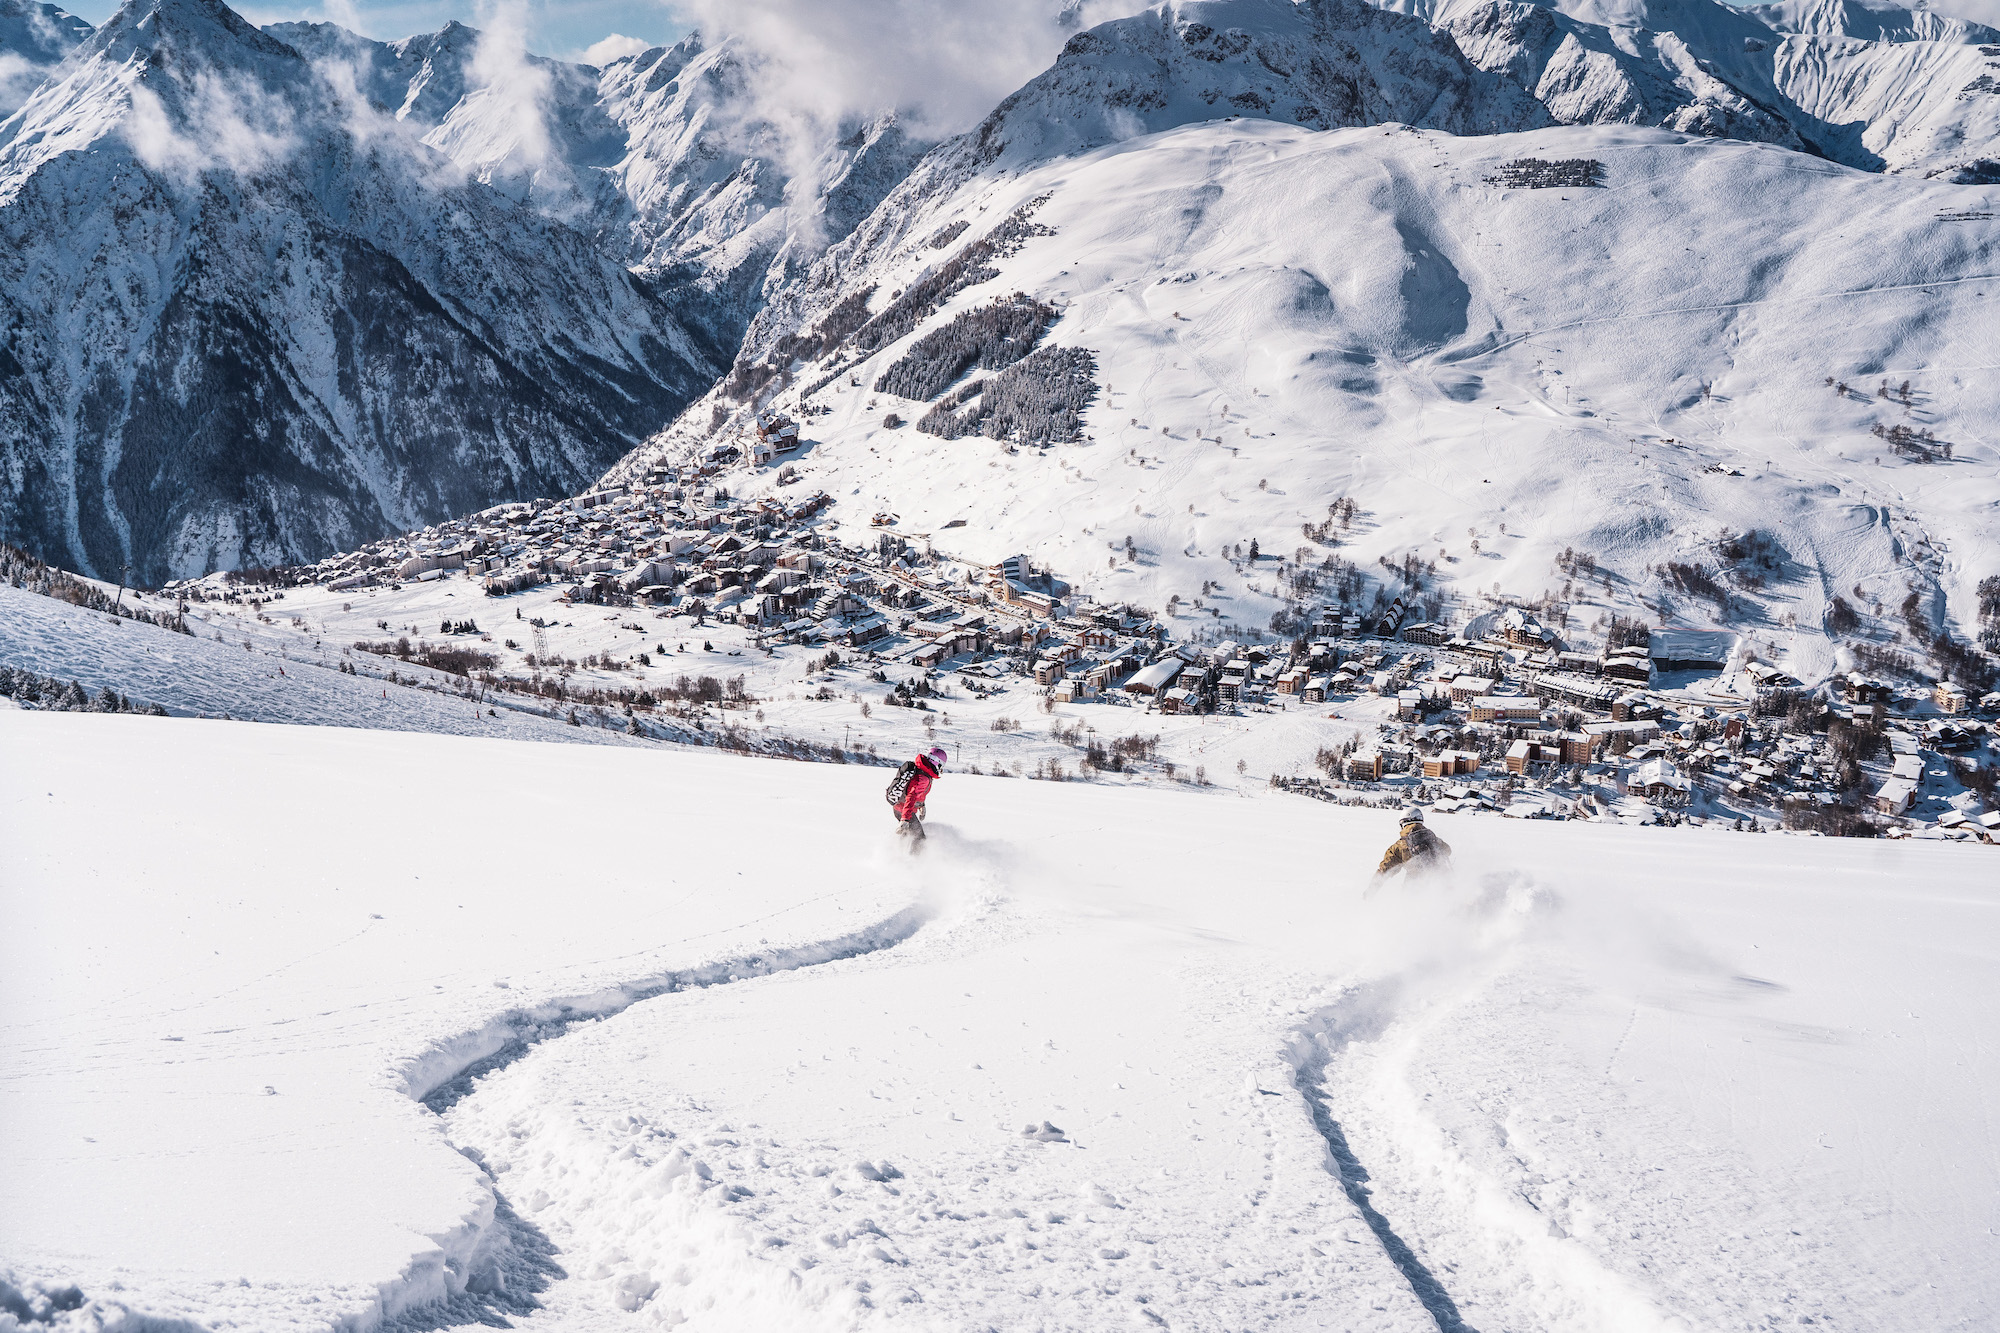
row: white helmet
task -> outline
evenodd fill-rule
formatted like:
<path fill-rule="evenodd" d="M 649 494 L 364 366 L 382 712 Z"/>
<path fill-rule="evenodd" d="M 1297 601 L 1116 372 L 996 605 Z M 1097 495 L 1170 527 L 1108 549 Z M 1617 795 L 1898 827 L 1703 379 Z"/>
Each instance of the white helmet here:
<path fill-rule="evenodd" d="M 1409 805 L 1403 810 L 1400 820 L 1401 824 L 1420 824 L 1424 822 L 1425 818 L 1423 810 L 1419 805 Z"/>

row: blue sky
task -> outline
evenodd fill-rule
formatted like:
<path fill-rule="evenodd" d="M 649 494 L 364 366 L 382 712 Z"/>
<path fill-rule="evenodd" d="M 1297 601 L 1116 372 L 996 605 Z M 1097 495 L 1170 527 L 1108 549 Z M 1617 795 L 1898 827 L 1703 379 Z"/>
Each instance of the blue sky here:
<path fill-rule="evenodd" d="M 593 44 L 614 33 L 656 44 L 669 44 L 688 29 L 661 0 L 506 0 L 504 6 L 489 0 L 310 0 L 299 4 L 269 3 L 241 0 L 232 6 L 257 24 L 296 19 L 337 22 L 380 40 L 435 30 L 454 18 L 476 27 L 489 26 L 492 14 L 501 9 L 518 16 L 526 31 L 528 49 L 539 54 L 576 58 Z M 55 0 L 90 23 L 101 23 L 118 9 L 118 0 Z"/>

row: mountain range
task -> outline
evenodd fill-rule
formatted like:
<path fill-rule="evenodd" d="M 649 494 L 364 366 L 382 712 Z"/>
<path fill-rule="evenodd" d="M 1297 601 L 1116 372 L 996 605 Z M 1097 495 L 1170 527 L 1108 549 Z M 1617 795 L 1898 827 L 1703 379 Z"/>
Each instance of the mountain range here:
<path fill-rule="evenodd" d="M 1156 7 L 1070 35 L 1051 65 L 965 133 L 935 140 L 910 108 L 879 107 L 802 130 L 764 102 L 778 68 L 743 41 L 689 38 L 596 68 L 543 58 L 463 25 L 386 44 L 322 23 L 254 27 L 216 0 L 134 0 L 97 32 L 49 7 L 8 0 L 0 21 L 7 57 L 40 77 L 0 127 L 0 537 L 87 572 L 155 580 L 211 568 L 301 561 L 505 499 L 569 492 L 662 458 L 693 454 L 773 404 L 827 416 L 828 376 L 869 378 L 1010 282 L 1064 312 L 1047 340 L 1092 350 L 1108 389 L 1079 410 L 1093 438 L 1142 421 L 1163 451 L 1158 410 L 1196 390 L 1115 370 L 1170 331 L 1086 323 L 1084 295 L 1166 286 L 1186 304 L 1229 271 L 1262 272 L 1232 334 L 1308 362 L 1334 397 L 1298 406 L 1350 456 L 1392 455 L 1430 425 L 1340 384 L 1441 383 L 1440 412 L 1527 410 L 1591 339 L 1506 375 L 1439 367 L 1525 356 L 1519 308 L 1552 290 L 1623 322 L 1665 289 L 1621 290 L 1621 275 L 1653 271 L 1649 237 L 1703 219 L 1677 287 L 1747 308 L 1807 273 L 1803 258 L 1958 284 L 1989 270 L 1990 232 L 1975 215 L 1891 256 L 1914 216 L 1983 212 L 2000 167 L 2000 33 L 1928 10 L 1827 0 L 1734 8 L 1707 0 L 1444 0 L 1204 0 Z M 1626 431 L 1682 440 L 1679 412 L 1729 416 L 1713 388 L 1740 364 L 1755 321 L 1737 313 L 1689 344 L 1654 346 L 1642 332 L 1588 374 L 1636 376 Z M 1599 163 L 1597 222 L 1493 237 L 1435 188 L 1503 191 L 1507 176 L 1508 155 Z M 1880 340 L 1825 357 L 1828 376 L 1905 375 L 1913 348 L 1955 345 L 1983 331 L 1983 307 L 1967 299 L 1884 324 Z M 1342 269 L 1345 288 L 1277 241 L 1294 225 L 1388 230 L 1381 272 Z M 885 504 L 932 486 L 900 436 L 830 433 L 824 464 L 867 449 Z M 1260 450 L 1260 494 L 1340 492 L 1316 444 Z M 1301 216 L 1232 213 L 1239 175 L 1262 153 L 1291 164 Z M 1041 236 L 1083 198 L 1118 227 L 1092 253 Z M 1180 184 L 1168 191 L 1075 189 L 1078 172 L 1106 182 L 1142 157 Z M 1190 440 L 1230 419 L 1259 439 L 1286 438 L 1246 388 Z M 1478 246 L 1511 246 L 1543 268 L 1482 287 Z M 1785 232 L 1763 215 L 1777 183 L 1819 190 Z M 1939 395 L 1932 410 L 1975 458 L 1980 417 Z M 1963 595 L 1947 568 L 1921 581 L 1936 620 Z M 1548 451 L 1519 443 L 1509 484 L 1546 471 Z M 995 529 L 995 546 L 1052 538 L 1055 523 Z M 1134 510 L 1124 480 L 1097 484 L 1106 512 Z M 1478 528 L 1499 512 L 1475 496 L 1452 505 Z M 1812 360 L 1791 334 L 1763 352 Z M 1960 543 L 1993 541 L 1975 516 Z M 976 254 L 1004 217 L 1017 227 Z"/>

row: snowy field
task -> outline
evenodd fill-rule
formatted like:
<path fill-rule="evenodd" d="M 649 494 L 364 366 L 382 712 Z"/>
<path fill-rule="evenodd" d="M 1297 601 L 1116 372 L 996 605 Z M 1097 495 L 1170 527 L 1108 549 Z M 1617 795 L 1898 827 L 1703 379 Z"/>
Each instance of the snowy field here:
<path fill-rule="evenodd" d="M 527 739 L 618 743 L 628 738 L 599 728 L 571 728 L 555 720 L 509 708 L 510 700 L 496 700 L 493 712 L 451 693 L 460 683 L 440 672 L 396 661 L 392 666 L 410 685 L 390 685 L 369 676 L 342 674 L 340 647 L 295 634 L 285 638 L 244 616 L 241 622 L 188 615 L 189 635 L 90 610 L 0 584 L 0 664 L 78 683 L 94 694 L 105 686 L 176 713 L 283 723 Z M 376 677 L 392 669 L 383 659 L 367 658 Z M 231 631 L 226 641 L 219 635 L 222 624 Z"/>
<path fill-rule="evenodd" d="M 0 1256 L 11 1319 L 41 1311 L 58 1327 L 188 1328 L 909 1329 L 1979 1329 L 1994 1325 L 2000 1190 L 1989 1035 L 2000 891 L 1978 849 L 1440 817 L 1458 858 L 1447 878 L 1368 891 L 1390 817 L 1290 800 L 948 776 L 932 800 L 934 839 L 913 859 L 890 838 L 876 771 L 692 753 L 207 721 L 0 711 L 0 903 L 12 947 L 0 980 Z"/>

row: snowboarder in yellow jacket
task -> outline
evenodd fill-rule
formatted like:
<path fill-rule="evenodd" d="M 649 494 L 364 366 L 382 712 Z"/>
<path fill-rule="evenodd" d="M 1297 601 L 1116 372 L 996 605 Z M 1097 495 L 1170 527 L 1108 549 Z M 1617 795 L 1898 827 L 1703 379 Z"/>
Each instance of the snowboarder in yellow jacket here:
<path fill-rule="evenodd" d="M 1401 816 L 1398 839 L 1386 850 L 1376 874 L 1383 877 L 1398 869 L 1410 872 L 1419 870 L 1441 868 L 1449 864 L 1451 847 L 1426 826 L 1422 809 L 1413 805 L 1406 808 Z"/>

